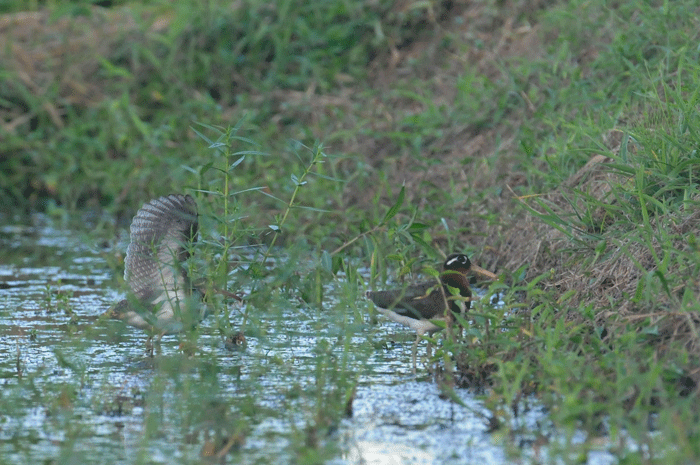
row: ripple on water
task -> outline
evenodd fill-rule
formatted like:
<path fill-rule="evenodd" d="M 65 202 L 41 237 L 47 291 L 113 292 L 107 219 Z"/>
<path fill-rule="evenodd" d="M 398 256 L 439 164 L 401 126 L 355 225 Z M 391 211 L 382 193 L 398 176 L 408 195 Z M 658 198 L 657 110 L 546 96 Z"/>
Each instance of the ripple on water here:
<path fill-rule="evenodd" d="M 465 390 L 458 390 L 457 394 L 466 406 L 440 399 L 436 384 L 414 381 L 397 384 L 367 384 L 358 388 L 353 406 L 353 418 L 347 421 L 345 436 L 348 450 L 345 459 L 351 463 L 365 463 L 369 464 L 400 463 L 488 463 L 492 464 L 507 463 L 503 450 L 491 443 L 483 417 L 489 412 Z"/>
<path fill-rule="evenodd" d="M 0 246 L 31 251 L 42 247 L 48 252 L 29 255 L 16 264 L 0 264 L 0 334 L 0 366 L 4 395 L 18 387 L 12 414 L 0 413 L 0 455 L 10 463 L 48 462 L 63 452 L 64 440 L 84 461 L 129 463 L 146 455 L 151 463 L 200 462 L 201 437 L 198 443 L 196 433 L 215 424 L 215 417 L 223 412 L 226 426 L 241 416 L 247 421 L 246 440 L 235 459 L 243 463 L 291 461 L 286 455 L 294 433 L 304 430 L 317 408 L 314 392 L 318 382 L 316 370 L 330 349 L 337 366 L 348 370 L 347 377 L 358 382 L 351 418 L 343 421 L 330 440 L 340 440 L 342 452 L 331 464 L 509 464 L 504 451 L 487 432 L 484 416 L 489 414 L 468 390 L 456 390 L 463 405 L 441 399 L 436 384 L 415 381 L 411 374 L 412 333 L 383 319 L 378 326 L 367 325 L 363 313 L 359 318 L 331 297 L 323 312 L 291 303 L 277 313 L 265 309 L 249 324 L 247 349 L 232 352 L 225 350 L 212 316 L 201 325 L 196 357 L 181 355 L 178 336 L 165 336 L 162 342 L 162 354 L 153 361 L 145 357 L 145 333 L 116 322 L 95 320 L 111 304 L 123 297 L 123 292 L 103 285 L 111 281 L 111 272 L 101 257 L 79 241 L 73 233 L 50 228 L 0 227 Z M 22 383 L 16 377 L 17 365 L 24 376 Z M 536 420 L 544 418 L 543 412 L 534 412 Z"/>

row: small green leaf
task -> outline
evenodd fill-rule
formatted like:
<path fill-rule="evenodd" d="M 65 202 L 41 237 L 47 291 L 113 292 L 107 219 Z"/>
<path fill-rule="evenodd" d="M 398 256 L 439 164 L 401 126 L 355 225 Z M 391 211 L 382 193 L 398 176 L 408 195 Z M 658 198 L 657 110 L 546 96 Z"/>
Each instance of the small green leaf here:
<path fill-rule="evenodd" d="M 459 296 L 460 294 L 460 293 L 459 289 L 448 285 L 446 285 L 447 288 L 449 293 L 453 296 Z"/>
<path fill-rule="evenodd" d="M 414 222 L 409 227 L 409 231 L 412 232 L 417 231 L 421 231 L 425 229 L 429 228 L 429 226 L 425 224 L 421 223 L 418 223 Z"/>
<path fill-rule="evenodd" d="M 196 189 L 195 192 L 199 192 L 200 193 L 214 196 L 218 197 L 222 197 L 223 195 L 221 192 L 208 190 L 200 189 Z"/>
<path fill-rule="evenodd" d="M 266 188 L 262 186 L 258 186 L 260 187 L 254 187 L 245 189 L 231 193 L 232 197 L 234 195 L 251 191 L 261 191 Z"/>
<path fill-rule="evenodd" d="M 388 210 L 384 218 L 380 224 L 384 224 L 396 215 L 403 204 L 405 196 L 405 187 L 403 184 L 401 188 L 397 200 L 393 206 Z"/>
<path fill-rule="evenodd" d="M 238 151 L 232 154 L 232 155 L 236 156 L 241 155 L 241 156 L 246 155 L 257 155 L 268 156 L 269 154 L 264 152 L 253 150 L 245 150 L 243 151 Z M 249 141 L 251 144 L 255 142 Z"/>
<path fill-rule="evenodd" d="M 239 159 L 232 163 L 229 167 L 229 171 L 233 170 L 233 169 L 241 163 L 245 158 L 245 156 L 241 156 Z"/>
<path fill-rule="evenodd" d="M 596 255 L 597 254 L 601 254 L 605 251 L 607 246 L 607 242 L 603 239 L 598 242 L 595 248 Z"/>
<path fill-rule="evenodd" d="M 277 197 L 270 194 L 263 189 L 265 188 L 262 188 L 259 192 L 264 195 L 273 199 L 280 202 L 281 203 L 286 204 L 287 202 Z"/>
<path fill-rule="evenodd" d="M 453 313 L 455 320 L 458 324 L 464 328 L 468 328 L 471 326 L 469 322 L 465 319 L 463 315 L 459 313 Z"/>
<path fill-rule="evenodd" d="M 295 205 L 291 208 L 298 209 L 300 209 L 317 212 L 326 213 L 330 211 L 331 210 L 328 210 L 312 207 L 300 205 Z"/>
<path fill-rule="evenodd" d="M 225 134 L 222 130 L 222 129 L 223 128 L 195 121 L 193 122 L 198 125 L 208 129 L 216 133 L 220 136 L 224 136 Z M 191 129 L 206 141 L 211 144 L 211 140 L 210 140 L 201 134 L 195 129 L 191 127 Z"/>
<path fill-rule="evenodd" d="M 440 273 L 438 271 L 431 267 L 425 267 L 423 271 L 428 275 L 437 278 L 439 278 Z"/>
<path fill-rule="evenodd" d="M 207 137 L 207 136 L 195 129 L 196 128 L 191 127 L 191 128 L 195 134 L 206 142 L 211 145 L 213 142 L 212 140 Z M 203 126 L 207 127 L 209 126 L 203 125 L 205 124 L 197 123 L 200 124 Z"/>
<path fill-rule="evenodd" d="M 199 173 L 200 176 L 204 176 L 204 174 L 210 170 L 213 166 L 213 162 L 209 162 L 201 167 Z"/>

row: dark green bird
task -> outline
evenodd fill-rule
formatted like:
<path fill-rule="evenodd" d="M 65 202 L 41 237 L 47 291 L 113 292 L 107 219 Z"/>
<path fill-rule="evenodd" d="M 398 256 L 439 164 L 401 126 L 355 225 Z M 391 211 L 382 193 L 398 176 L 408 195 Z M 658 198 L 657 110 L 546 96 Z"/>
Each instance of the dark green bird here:
<path fill-rule="evenodd" d="M 434 333 L 442 328 L 432 321 L 439 320 L 446 320 L 446 310 L 449 306 L 451 312 L 463 314 L 470 309 L 472 295 L 467 274 L 471 272 L 494 280 L 498 278 L 494 273 L 472 264 L 466 254 L 451 254 L 446 259 L 443 266 L 443 271 L 440 275 L 440 285 L 434 281 L 415 284 L 402 289 L 367 292 L 367 297 L 374 303 L 378 311 L 393 321 L 408 326 L 418 334 L 412 350 L 413 371 L 416 372 L 416 357 L 417 345 L 423 335 Z M 448 287 L 456 288 L 459 292 L 459 298 L 454 297 Z"/>

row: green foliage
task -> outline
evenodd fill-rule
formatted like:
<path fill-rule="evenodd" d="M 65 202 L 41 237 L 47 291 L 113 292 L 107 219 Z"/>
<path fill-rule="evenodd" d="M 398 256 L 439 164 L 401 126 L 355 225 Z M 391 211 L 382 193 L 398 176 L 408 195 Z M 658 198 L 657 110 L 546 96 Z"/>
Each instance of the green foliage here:
<path fill-rule="evenodd" d="M 550 444 L 551 454 L 585 460 L 602 428 L 614 442 L 629 436 L 644 448 L 645 457 L 620 446 L 621 460 L 689 463 L 700 457 L 696 394 L 685 398 L 677 387 L 698 364 L 696 349 L 700 261 L 693 224 L 698 203 L 700 56 L 696 2 L 550 2 L 541 9 L 509 16 L 519 2 L 474 1 L 484 22 L 465 28 L 440 16 L 444 4 L 418 1 L 396 9 L 392 2 L 223 2 L 219 1 L 129 3 L 137 27 L 96 60 L 100 94 L 93 102 L 69 103 L 55 76 L 39 94 L 11 68 L 1 70 L 0 107 L 13 116 L 1 129 L 0 177 L 5 209 L 42 209 L 58 216 L 89 207 L 129 213 L 148 198 L 174 191 L 193 191 L 202 210 L 203 238 L 197 246 L 210 261 L 196 262 L 217 287 L 251 289 L 243 319 L 251 332 L 263 338 L 268 330 L 252 310 L 297 302 L 300 310 L 341 308 L 344 328 L 366 321 L 366 307 L 358 302 L 365 287 L 382 287 L 389 277 L 412 280 L 423 265 L 439 263 L 442 252 L 472 250 L 463 240 L 481 234 L 471 224 L 499 226 L 485 242 L 502 258 L 514 252 L 500 234 L 519 220 L 522 204 L 536 223 L 556 232 L 558 268 L 528 275 L 535 262 L 502 272 L 504 279 L 490 286 L 487 297 L 498 295 L 505 306 L 476 303 L 468 318 L 456 318 L 465 334 L 449 333 L 434 358 L 480 386 L 490 383 L 489 405 L 498 424 L 507 424 L 509 408 L 535 393 L 547 406 L 557 431 L 585 431 L 586 443 Z M 299 462 L 322 462 L 334 449 L 318 439 L 337 425 L 340 405 L 355 384 L 332 349 L 345 350 L 326 341 L 318 344 L 318 385 L 295 451 Z M 597 300 L 594 270 L 628 258 L 636 288 Z M 610 156 L 605 198 L 565 182 L 595 155 Z M 28 8 L 48 7 L 53 18 L 97 15 L 86 3 L 34 2 Z M 673 339 L 665 322 L 676 317 L 688 322 L 688 344 Z M 231 334 L 231 309 L 222 301 L 215 303 L 221 335 Z M 379 78 L 392 52 L 403 58 L 391 79 Z M 560 280 L 578 270 L 585 284 L 562 291 Z M 65 310 L 65 302 L 46 289 L 46 308 Z M 329 283 L 340 288 L 337 308 L 329 302 Z M 286 265 L 270 267 L 268 262 L 284 250 Z M 259 245 L 238 267 L 232 257 Z M 503 36 L 490 38 L 496 24 L 509 24 Z M 504 43 L 512 44 L 513 52 L 495 54 Z M 655 418 L 656 436 L 647 429 L 648 418 Z M 357 269 L 369 266 L 368 284 Z M 516 195 L 524 202 L 493 201 Z M 476 139 L 484 149 L 465 150 Z M 536 258 L 552 256 L 544 245 Z M 319 105 L 320 96 L 338 104 Z M 24 6 L 10 1 L 7 12 Z M 297 384 L 290 391 L 305 395 Z"/>
<path fill-rule="evenodd" d="M 559 283 L 571 269 L 590 277 L 590 292 L 582 284 L 562 295 L 555 289 L 520 288 L 517 298 L 531 308 L 529 321 L 497 313 L 490 323 L 476 316 L 479 341 L 485 340 L 484 328 L 501 325 L 501 332 L 493 332 L 493 346 L 487 341 L 469 349 L 469 360 L 479 360 L 482 365 L 497 364 L 493 417 L 504 420 L 501 406 L 520 401 L 521 392 L 535 392 L 551 407 L 550 417 L 558 428 L 580 428 L 589 434 L 585 444 L 563 443 L 560 451 L 580 450 L 584 456 L 596 448 L 593 439 L 603 431 L 614 441 L 627 435 L 648 448 L 648 457 L 683 463 L 683 457 L 697 457 L 697 410 L 690 414 L 683 382 L 696 358 L 668 335 L 697 311 L 697 286 L 688 280 L 699 264 L 697 255 L 679 230 L 698 203 L 697 110 L 698 49 L 687 45 L 696 32 L 689 18 L 697 12 L 690 3 L 677 4 L 678 10 L 648 5 L 620 4 L 620 9 L 606 9 L 588 2 L 573 2 L 566 7 L 550 9 L 545 15 L 551 29 L 562 33 L 551 51 L 559 58 L 552 63 L 534 63 L 528 69 L 528 96 L 550 132 L 545 137 L 536 124 L 526 129 L 522 142 L 533 192 L 555 192 L 524 203 L 534 218 L 558 233 L 564 245 L 557 250 L 567 258 L 556 277 L 539 277 Z M 605 169 L 612 175 L 605 179 L 608 194 L 601 198 L 578 186 L 560 186 L 591 157 L 600 153 L 614 159 Z M 595 270 L 616 270 L 611 281 L 628 279 L 626 275 L 640 275 L 636 290 L 621 296 L 610 292 L 609 307 L 593 308 L 583 296 L 596 290 Z M 648 429 L 648 419 L 656 416 L 676 419 L 665 424 L 654 422 L 662 437 L 675 436 L 683 429 L 682 451 L 672 451 Z M 587 73 L 571 59 L 593 44 L 599 47 Z M 630 269 L 614 268 L 614 263 L 622 259 L 631 261 Z M 514 297 L 517 284 L 506 293 L 505 302 Z M 588 18 L 574 25 L 573 16 Z M 619 308 L 628 303 L 627 311 L 618 315 Z"/>
<path fill-rule="evenodd" d="M 306 90 L 310 82 L 323 91 L 335 87 L 338 76 L 347 74 L 357 80 L 363 76 L 373 34 L 371 25 L 379 20 L 378 12 L 363 3 L 279 4 L 248 2 L 232 7 L 230 2 L 209 1 L 205 2 L 152 2 L 141 6 L 133 5 L 137 29 L 113 46 L 109 55 L 93 58 L 99 60 L 100 99 L 88 107 L 65 105 L 65 125 L 57 128 L 46 103 L 63 101 L 57 75 L 46 93 L 38 95 L 8 70 L 9 86 L 4 86 L 0 98 L 13 108 L 26 107 L 36 120 L 35 125 L 23 125 L 3 139 L 2 151 L 17 153 L 16 157 L 4 161 L 5 192 L 18 202 L 25 200 L 29 189 L 32 195 L 25 207 L 38 207 L 39 197 L 52 196 L 70 209 L 96 199 L 107 206 L 117 197 L 135 207 L 140 201 L 123 193 L 133 191 L 156 193 L 151 187 L 155 176 L 167 169 L 172 191 L 186 182 L 179 162 L 198 150 L 187 130 L 191 120 L 219 121 L 222 107 L 242 102 L 241 115 L 247 113 L 252 126 L 263 126 L 255 137 L 258 142 L 265 140 L 272 127 L 265 128 L 276 111 L 267 101 L 263 106 L 245 101 L 249 93 L 265 93 L 282 88 Z M 166 21 L 168 26 L 162 33 L 150 30 L 154 21 Z M 282 164 L 276 159 L 268 176 L 275 177 L 274 167 Z M 71 14 L 56 6 L 55 15 Z M 98 14 L 87 9 L 87 16 Z"/>

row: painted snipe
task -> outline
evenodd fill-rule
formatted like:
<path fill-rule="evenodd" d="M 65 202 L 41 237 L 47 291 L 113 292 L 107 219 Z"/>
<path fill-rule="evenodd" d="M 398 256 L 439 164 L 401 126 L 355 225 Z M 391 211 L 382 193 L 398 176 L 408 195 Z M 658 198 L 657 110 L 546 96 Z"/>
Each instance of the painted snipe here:
<path fill-rule="evenodd" d="M 440 278 L 441 286 L 434 281 L 416 284 L 403 289 L 367 292 L 367 296 L 375 305 L 378 311 L 393 321 L 409 327 L 418 333 L 412 352 L 413 372 L 416 373 L 416 355 L 418 343 L 423 335 L 434 333 L 442 328 L 432 321 L 439 320 L 446 320 L 446 308 L 455 313 L 465 313 L 471 306 L 471 291 L 467 274 L 471 272 L 493 280 L 498 279 L 495 274 L 473 264 L 465 254 L 450 254 L 445 261 Z M 459 291 L 459 296 L 453 296 L 448 287 L 454 288 Z"/>
<path fill-rule="evenodd" d="M 207 306 L 202 302 L 205 287 L 202 282 L 192 283 L 183 264 L 189 258 L 192 245 L 197 239 L 199 223 L 196 203 L 190 195 L 172 194 L 149 201 L 138 211 L 130 226 L 130 242 L 126 253 L 124 277 L 130 288 L 128 296 L 108 310 L 106 316 L 122 320 L 128 324 L 147 331 L 152 335 L 172 334 L 193 327 L 206 316 Z M 220 290 L 215 291 L 240 300 L 235 294 Z"/>

